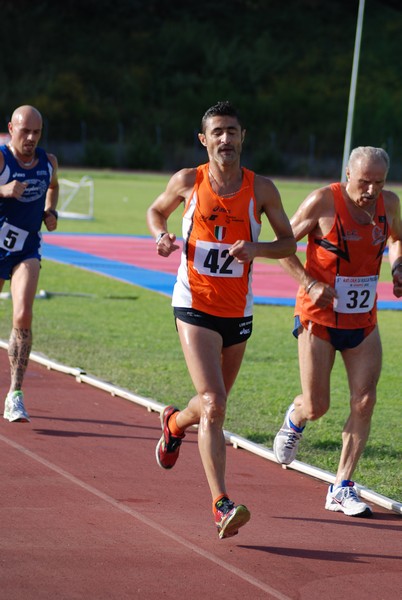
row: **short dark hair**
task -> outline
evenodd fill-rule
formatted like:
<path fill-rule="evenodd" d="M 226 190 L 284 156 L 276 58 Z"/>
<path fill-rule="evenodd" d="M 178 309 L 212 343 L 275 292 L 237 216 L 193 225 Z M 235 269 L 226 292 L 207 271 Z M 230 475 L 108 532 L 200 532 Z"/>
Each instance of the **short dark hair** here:
<path fill-rule="evenodd" d="M 205 134 L 206 127 L 206 123 L 209 118 L 217 116 L 230 116 L 236 118 L 242 130 L 243 128 L 240 117 L 238 112 L 232 104 L 227 100 L 225 101 L 219 101 L 214 105 L 207 109 L 207 110 L 202 118 L 201 125 L 201 131 Z"/>

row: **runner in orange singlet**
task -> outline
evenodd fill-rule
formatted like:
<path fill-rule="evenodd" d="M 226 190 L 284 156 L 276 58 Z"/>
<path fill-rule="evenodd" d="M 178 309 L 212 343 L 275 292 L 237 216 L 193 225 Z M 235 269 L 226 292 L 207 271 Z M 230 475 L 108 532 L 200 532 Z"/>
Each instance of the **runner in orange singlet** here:
<path fill-rule="evenodd" d="M 183 410 L 168 405 L 161 415 L 162 435 L 156 449 L 156 460 L 163 469 L 173 468 L 187 427 L 198 424 L 199 450 L 212 497 L 212 510 L 220 539 L 233 536 L 250 518 L 250 511 L 242 504 L 235 505 L 228 495 L 225 480 L 226 449 L 223 428 L 227 398 L 237 376 L 252 329 L 252 265 L 254 257 L 281 258 L 295 253 L 296 244 L 277 189 L 270 180 L 240 166 L 240 156 L 245 133 L 236 111 L 229 102 L 220 102 L 205 112 L 199 137 L 208 154 L 209 162 L 196 168 L 183 169 L 171 177 L 166 189 L 148 209 L 148 225 L 156 240 L 158 254 L 166 257 L 179 248 L 175 234 L 169 231 L 167 221 L 172 212 L 184 203 L 182 256 L 172 300 L 178 333 L 187 365 L 196 393 Z M 271 242 L 258 242 L 262 213 L 267 216 L 277 239 Z"/>
<path fill-rule="evenodd" d="M 197 167 L 194 187 L 186 203 L 183 218 L 183 238 L 186 242 L 173 295 L 172 306 L 192 308 L 220 317 L 247 317 L 252 315 L 252 297 L 251 282 L 252 262 L 247 265 L 237 261 L 228 251 L 237 240 L 257 241 L 261 228 L 261 222 L 254 191 L 254 173 L 243 167 L 241 185 L 234 195 L 223 196 L 216 193 L 210 180 L 210 163 Z"/>
<path fill-rule="evenodd" d="M 302 394 L 297 396 L 287 411 L 284 423 L 274 440 L 274 452 L 279 463 L 288 464 L 294 461 L 306 421 L 318 419 L 327 412 L 330 402 L 330 378 L 336 351 L 340 350 L 347 373 L 350 391 L 350 414 L 342 432 L 343 445 L 335 481 L 328 489 L 325 508 L 332 511 L 341 511 L 350 516 L 372 516 L 371 508 L 359 499 L 356 487 L 351 478 L 367 441 L 376 398 L 376 391 L 381 369 L 382 351 L 377 322 L 377 295 L 376 290 L 383 254 L 388 242 L 395 297 L 402 297 L 402 228 L 399 199 L 394 192 L 383 190 L 389 167 L 389 157 L 382 148 L 360 147 L 352 150 L 346 172 L 348 182 L 335 184 L 313 191 L 301 205 L 290 222 L 297 241 L 308 235 L 305 267 L 295 255 L 280 261 L 287 271 L 300 283 L 295 310 L 295 334 L 298 339 L 299 360 Z"/>

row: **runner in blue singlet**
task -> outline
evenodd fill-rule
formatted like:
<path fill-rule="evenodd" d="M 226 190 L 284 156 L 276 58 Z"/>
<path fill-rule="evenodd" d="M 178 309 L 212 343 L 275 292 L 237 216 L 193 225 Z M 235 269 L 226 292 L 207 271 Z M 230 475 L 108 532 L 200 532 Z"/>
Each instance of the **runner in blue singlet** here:
<path fill-rule="evenodd" d="M 25 409 L 22 390 L 22 385 L 32 344 L 32 311 L 39 277 L 41 254 L 41 227 L 43 221 L 49 232 L 57 228 L 57 213 L 56 208 L 59 189 L 57 177 L 57 158 L 37 147 L 42 131 L 42 116 L 33 106 L 21 106 L 15 110 L 8 126 L 10 137 L 9 143 L 0 147 L 0 292 L 6 280 L 10 280 L 10 287 L 13 304 L 13 320 L 8 349 L 11 379 L 10 388 L 5 401 L 4 418 L 10 421 L 29 421 L 29 416 Z"/>

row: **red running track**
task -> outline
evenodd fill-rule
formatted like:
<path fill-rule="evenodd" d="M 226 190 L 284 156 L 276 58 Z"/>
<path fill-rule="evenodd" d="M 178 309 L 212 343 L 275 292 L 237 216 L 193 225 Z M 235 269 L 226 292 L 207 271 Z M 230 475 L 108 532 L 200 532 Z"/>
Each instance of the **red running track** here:
<path fill-rule="evenodd" d="M 165 472 L 158 467 L 153 454 L 160 435 L 159 415 L 131 402 L 75 380 L 73 376 L 49 370 L 31 360 L 25 383 L 26 406 L 32 417 L 31 424 L 10 423 L 0 418 L 1 475 L 0 480 L 0 597 L 4 600 L 168 600 L 243 599 L 328 600 L 350 597 L 357 599 L 392 600 L 401 597 L 402 522 L 399 516 L 375 506 L 373 519 L 355 519 L 323 510 L 327 484 L 241 450 L 228 446 L 227 475 L 232 498 L 247 505 L 253 517 L 236 537 L 219 541 L 212 518 L 211 502 L 197 448 L 196 431 L 187 433 L 178 463 L 172 471 Z M 3 382 L 8 381 L 7 353 L 0 349 L 0 369 Z"/>

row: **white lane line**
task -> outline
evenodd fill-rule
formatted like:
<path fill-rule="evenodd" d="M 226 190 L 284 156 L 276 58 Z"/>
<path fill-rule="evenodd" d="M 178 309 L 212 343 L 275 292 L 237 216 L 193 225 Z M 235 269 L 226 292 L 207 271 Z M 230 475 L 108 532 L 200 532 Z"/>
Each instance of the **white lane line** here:
<path fill-rule="evenodd" d="M 75 485 L 81 488 L 112 506 L 116 509 L 129 515 L 147 526 L 168 537 L 179 544 L 226 570 L 257 588 L 269 594 L 274 598 L 281 600 L 291 600 L 291 598 L 283 594 L 274 588 L 255 578 L 241 569 L 233 566 L 209 552 L 202 549 L 136 511 L 90 485 L 79 479 L 75 476 L 17 443 L 0 434 L 0 440 L 26 456 L 39 463 L 63 477 Z"/>

